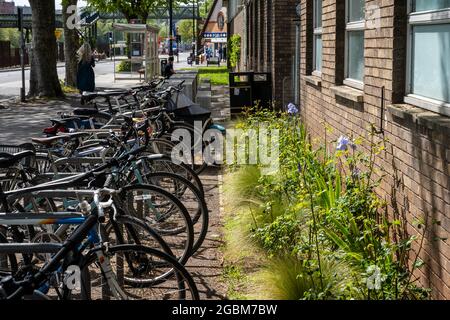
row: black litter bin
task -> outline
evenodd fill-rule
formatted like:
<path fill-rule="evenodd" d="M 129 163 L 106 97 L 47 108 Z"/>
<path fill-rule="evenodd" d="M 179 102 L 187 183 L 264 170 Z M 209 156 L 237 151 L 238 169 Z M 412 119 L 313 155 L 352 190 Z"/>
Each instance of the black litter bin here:
<path fill-rule="evenodd" d="M 240 72 L 235 73 L 230 73 L 230 100 L 231 114 L 234 115 L 241 113 L 247 107 L 253 107 L 270 108 L 272 103 L 272 80 L 271 73 Z"/>
<path fill-rule="evenodd" d="M 252 79 L 252 93 L 253 105 L 257 104 L 260 108 L 270 108 L 272 103 L 272 84 L 271 73 L 260 73 L 254 72 Z"/>
<path fill-rule="evenodd" d="M 253 72 L 237 72 L 235 73 L 230 73 L 229 77 L 230 79 L 230 103 L 231 115 L 236 115 L 242 113 L 244 109 L 253 106 L 252 89 L 252 82 Z"/>
<path fill-rule="evenodd" d="M 168 63 L 168 59 L 161 59 L 160 64 L 161 62 L 161 75 L 164 76 L 165 76 L 165 69 Z"/>

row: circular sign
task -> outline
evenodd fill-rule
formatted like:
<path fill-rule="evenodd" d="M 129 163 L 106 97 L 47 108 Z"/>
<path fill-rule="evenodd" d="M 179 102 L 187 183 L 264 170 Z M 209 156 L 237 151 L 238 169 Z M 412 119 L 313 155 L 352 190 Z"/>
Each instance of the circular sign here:
<path fill-rule="evenodd" d="M 223 30 L 225 25 L 225 20 L 224 16 L 222 12 L 220 12 L 217 19 L 217 22 L 219 30 Z"/>

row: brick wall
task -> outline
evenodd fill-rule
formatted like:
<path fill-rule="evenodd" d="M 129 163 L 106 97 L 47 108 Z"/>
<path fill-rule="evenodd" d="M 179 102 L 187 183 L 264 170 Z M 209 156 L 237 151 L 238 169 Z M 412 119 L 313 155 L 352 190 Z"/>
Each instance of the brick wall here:
<path fill-rule="evenodd" d="M 386 149 L 377 161 L 377 168 L 385 170 L 387 174 L 377 192 L 390 203 L 389 213 L 393 214 L 393 204 L 397 203 L 406 216 L 408 222 L 407 229 L 410 235 L 421 234 L 413 221 L 424 218 L 428 224 L 423 248 L 420 255 L 426 266 L 415 272 L 422 284 L 432 288 L 433 298 L 450 298 L 450 244 L 446 241 L 435 240 L 439 237 L 447 238 L 450 231 L 450 119 L 403 103 L 405 91 L 406 57 L 406 0 L 386 0 L 367 0 L 366 5 L 376 4 L 381 7 L 381 28 L 365 30 L 365 68 L 363 102 L 358 103 L 336 95 L 331 88 L 342 85 L 344 76 L 345 10 L 344 1 L 323 0 L 323 63 L 321 84 L 310 80 L 312 57 L 311 17 L 312 13 L 312 0 L 302 0 L 301 71 L 301 101 L 303 116 L 313 136 L 318 139 L 324 136 L 324 128 L 322 124 L 326 124 L 332 128 L 334 139 L 343 134 L 350 136 L 367 136 L 371 126 L 381 127 L 381 88 L 385 87 L 386 112 L 383 121 L 385 130 L 384 136 L 387 140 Z M 397 169 L 397 174 L 403 183 L 395 185 L 393 163 Z M 278 52 L 276 60 L 290 58 Z M 397 192 L 395 201 L 392 199 L 393 187 Z M 277 72 L 286 73 L 287 69 L 279 68 Z M 414 250 L 418 251 L 418 243 L 414 243 Z"/>
<path fill-rule="evenodd" d="M 15 10 L 15 4 L 14 2 L 10 2 L 0 1 L 0 14 L 14 14 Z"/>
<path fill-rule="evenodd" d="M 273 96 L 276 103 L 280 106 L 284 102 L 289 102 L 293 101 L 292 79 L 292 66 L 294 61 L 295 49 L 295 26 L 292 22 L 296 17 L 295 7 L 298 1 L 294 0 L 252 0 L 230 23 L 231 33 L 239 33 L 242 37 L 242 56 L 240 70 L 260 72 L 271 72 L 273 81 Z M 246 38 L 248 28 L 248 39 Z"/>

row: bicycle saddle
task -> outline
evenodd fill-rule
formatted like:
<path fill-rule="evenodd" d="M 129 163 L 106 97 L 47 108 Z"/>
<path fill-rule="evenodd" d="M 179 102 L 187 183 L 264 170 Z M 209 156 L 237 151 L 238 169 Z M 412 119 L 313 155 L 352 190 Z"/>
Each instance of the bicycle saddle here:
<path fill-rule="evenodd" d="M 36 154 L 32 151 L 25 151 L 18 153 L 14 154 L 4 153 L 0 153 L 0 168 L 1 168 L 5 169 L 13 166 L 23 159 L 27 157 L 30 157 L 35 155 Z"/>
<path fill-rule="evenodd" d="M 96 109 L 90 108 L 78 108 L 73 110 L 74 115 L 81 116 L 92 116 L 97 114 L 100 112 Z"/>
<path fill-rule="evenodd" d="M 32 138 L 32 142 L 46 146 L 50 146 L 60 141 L 60 140 L 67 141 L 74 139 L 81 138 L 81 137 L 89 135 L 88 133 L 80 132 L 76 133 L 74 133 L 61 135 L 57 135 L 53 137 L 45 138 Z"/>

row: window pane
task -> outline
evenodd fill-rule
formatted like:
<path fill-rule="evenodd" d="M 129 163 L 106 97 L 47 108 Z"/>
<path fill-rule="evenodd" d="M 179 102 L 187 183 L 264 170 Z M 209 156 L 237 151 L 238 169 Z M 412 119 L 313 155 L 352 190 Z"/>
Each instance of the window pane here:
<path fill-rule="evenodd" d="M 364 75 L 364 31 L 353 31 L 348 33 L 348 76 L 346 77 L 356 80 L 363 81 Z"/>
<path fill-rule="evenodd" d="M 348 0 L 348 17 L 349 21 L 347 22 L 361 21 L 365 19 L 365 0 Z"/>
<path fill-rule="evenodd" d="M 322 27 L 322 0 L 315 0 L 314 3 L 315 5 L 314 10 L 315 21 L 314 26 L 315 28 L 319 28 Z"/>
<path fill-rule="evenodd" d="M 450 24 L 442 24 L 440 25 L 416 26 L 413 29 L 413 46 L 412 87 L 412 93 L 442 101 L 450 102 Z"/>
<path fill-rule="evenodd" d="M 322 36 L 315 36 L 315 64 L 314 69 L 318 71 L 321 71 L 322 67 Z"/>
<path fill-rule="evenodd" d="M 450 8 L 450 0 L 415 0 L 415 10 L 413 11 L 422 11 L 433 10 L 437 9 Z"/>

